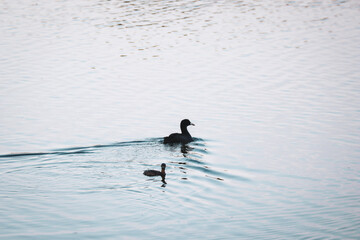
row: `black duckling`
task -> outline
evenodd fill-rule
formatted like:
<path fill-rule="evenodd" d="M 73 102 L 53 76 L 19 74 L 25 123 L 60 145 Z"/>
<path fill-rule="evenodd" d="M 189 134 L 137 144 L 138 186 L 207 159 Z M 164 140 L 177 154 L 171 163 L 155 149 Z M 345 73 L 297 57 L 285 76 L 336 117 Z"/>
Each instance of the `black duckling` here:
<path fill-rule="evenodd" d="M 196 126 L 187 119 L 185 119 L 180 122 L 181 133 L 174 133 L 168 136 L 169 137 L 164 137 L 164 144 L 168 144 L 179 143 L 186 144 L 193 141 L 193 139 L 189 132 L 188 132 L 187 128 L 189 125 Z"/>
<path fill-rule="evenodd" d="M 153 170 L 145 170 L 143 173 L 144 175 L 152 177 L 153 176 L 161 176 L 163 180 L 165 179 L 165 175 L 166 175 L 165 171 L 166 165 L 167 164 L 163 163 L 161 165 L 161 171 Z"/>

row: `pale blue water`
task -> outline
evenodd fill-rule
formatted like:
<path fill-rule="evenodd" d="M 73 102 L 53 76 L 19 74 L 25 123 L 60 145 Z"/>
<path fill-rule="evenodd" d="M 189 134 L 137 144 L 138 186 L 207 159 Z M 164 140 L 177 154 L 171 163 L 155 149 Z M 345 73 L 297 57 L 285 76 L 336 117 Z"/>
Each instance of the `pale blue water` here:
<path fill-rule="evenodd" d="M 360 4 L 357 0 L 341 1 L 129 1 L 0 1 L 0 239 L 299 239 L 360 239 L 360 234 L 360 30 Z M 188 129 L 197 140 L 185 146 L 166 146 L 161 143 L 162 137 L 178 130 L 182 118 L 188 118 L 197 125 Z M 145 169 L 160 169 L 160 163 L 167 163 L 166 185 L 158 178 L 149 178 L 142 174 Z"/>

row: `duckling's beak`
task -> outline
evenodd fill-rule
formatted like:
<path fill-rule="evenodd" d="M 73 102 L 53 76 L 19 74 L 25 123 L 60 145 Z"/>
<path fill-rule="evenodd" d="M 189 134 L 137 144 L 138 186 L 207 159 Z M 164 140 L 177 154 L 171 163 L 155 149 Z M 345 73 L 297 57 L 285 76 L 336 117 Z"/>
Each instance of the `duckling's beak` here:
<path fill-rule="evenodd" d="M 195 124 L 191 123 L 190 124 L 190 125 L 195 126 Z"/>

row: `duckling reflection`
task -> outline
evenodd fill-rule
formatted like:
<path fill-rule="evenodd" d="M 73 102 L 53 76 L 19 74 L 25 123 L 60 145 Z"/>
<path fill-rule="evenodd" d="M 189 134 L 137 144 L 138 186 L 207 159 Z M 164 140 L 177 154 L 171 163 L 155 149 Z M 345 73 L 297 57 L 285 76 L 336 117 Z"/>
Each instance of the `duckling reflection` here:
<path fill-rule="evenodd" d="M 156 176 L 160 176 L 162 177 L 162 181 L 165 185 L 166 184 L 165 179 L 166 174 L 165 171 L 166 165 L 167 164 L 163 163 L 161 165 L 161 171 L 153 170 L 146 170 L 142 173 L 145 175 L 151 177 Z"/>

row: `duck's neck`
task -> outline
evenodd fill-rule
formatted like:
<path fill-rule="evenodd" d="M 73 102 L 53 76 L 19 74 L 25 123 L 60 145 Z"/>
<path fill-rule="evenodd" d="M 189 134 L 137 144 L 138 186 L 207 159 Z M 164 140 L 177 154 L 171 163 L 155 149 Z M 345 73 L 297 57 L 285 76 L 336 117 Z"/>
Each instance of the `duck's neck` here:
<path fill-rule="evenodd" d="M 187 129 L 187 126 L 181 126 L 181 131 L 183 135 L 186 135 L 191 136 Z"/>

